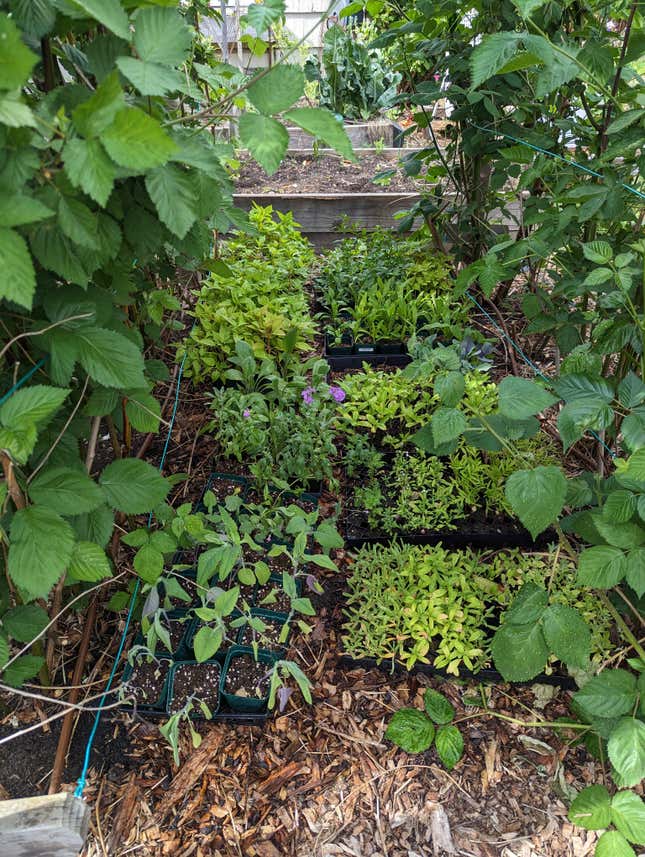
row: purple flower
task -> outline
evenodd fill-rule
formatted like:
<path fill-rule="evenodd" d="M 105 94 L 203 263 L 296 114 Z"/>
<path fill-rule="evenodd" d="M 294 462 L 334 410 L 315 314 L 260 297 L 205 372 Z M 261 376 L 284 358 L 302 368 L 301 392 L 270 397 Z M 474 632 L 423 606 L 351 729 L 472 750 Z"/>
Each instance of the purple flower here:
<path fill-rule="evenodd" d="M 246 420 L 247 419 L 251 417 L 251 412 L 247 407 L 243 412 L 243 416 Z"/>
<path fill-rule="evenodd" d="M 330 393 L 334 400 L 339 403 L 343 402 L 346 398 L 346 394 L 344 390 L 337 386 L 330 386 Z"/>
<path fill-rule="evenodd" d="M 303 390 L 301 394 L 303 400 L 305 404 L 309 405 L 313 404 L 314 396 L 315 389 L 310 386 Z"/>

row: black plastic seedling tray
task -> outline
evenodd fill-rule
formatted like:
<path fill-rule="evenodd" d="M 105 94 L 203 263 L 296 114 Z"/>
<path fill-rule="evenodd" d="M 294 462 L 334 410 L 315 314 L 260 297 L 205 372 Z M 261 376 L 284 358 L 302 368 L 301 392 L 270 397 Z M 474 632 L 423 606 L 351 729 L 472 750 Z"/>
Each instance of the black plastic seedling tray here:
<path fill-rule="evenodd" d="M 577 690 L 577 685 L 573 677 L 557 674 L 541 674 L 528 681 L 522 682 L 507 682 L 497 670 L 486 668 L 475 672 L 461 667 L 458 675 L 450 674 L 443 669 L 435 667 L 430 664 L 417 664 L 410 669 L 400 662 L 389 659 L 378 662 L 374 657 L 354 658 L 349 655 L 340 655 L 339 664 L 347 668 L 376 669 L 388 674 L 407 675 L 422 674 L 434 677 L 444 678 L 448 680 L 471 680 L 485 683 L 506 684 L 511 684 L 519 686 L 530 686 L 536 684 L 544 684 L 560 688 L 564 690 Z"/>

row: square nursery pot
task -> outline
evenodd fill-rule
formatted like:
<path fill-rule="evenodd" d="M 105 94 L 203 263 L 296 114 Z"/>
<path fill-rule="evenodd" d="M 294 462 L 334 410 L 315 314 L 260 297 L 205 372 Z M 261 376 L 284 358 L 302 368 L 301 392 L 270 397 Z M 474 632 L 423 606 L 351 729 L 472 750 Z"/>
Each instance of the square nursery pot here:
<path fill-rule="evenodd" d="M 219 711 L 220 703 L 220 687 L 222 672 L 222 666 L 219 661 L 211 660 L 200 663 L 192 659 L 175 663 L 170 672 L 168 682 L 168 691 L 167 714 L 173 714 L 182 709 L 191 695 L 205 702 L 210 710 L 211 717 Z M 204 714 L 196 701 L 195 706 L 190 713 L 191 719 L 206 719 Z"/>
<path fill-rule="evenodd" d="M 167 612 L 167 617 L 169 621 L 169 630 L 172 652 L 167 652 L 161 640 L 158 641 L 157 653 L 172 655 L 174 660 L 180 660 L 185 658 L 190 651 L 187 645 L 187 640 L 190 634 L 191 628 L 195 621 L 192 611 L 185 609 L 176 609 Z"/>
<path fill-rule="evenodd" d="M 288 629 L 287 638 L 283 643 L 279 641 L 280 634 L 285 622 L 285 618 L 284 614 L 276 613 L 270 610 L 258 609 L 253 609 L 250 616 L 260 618 L 268 627 L 268 643 L 260 642 L 258 639 L 259 650 L 272 652 L 282 657 L 288 646 L 288 641 L 291 629 Z M 239 629 L 237 642 L 239 646 L 247 648 L 252 648 L 254 633 L 250 625 L 246 624 Z"/>
<path fill-rule="evenodd" d="M 191 599 L 187 601 L 183 600 L 176 596 L 170 596 L 170 603 L 173 609 L 179 610 L 188 608 L 192 606 L 198 606 L 201 604 L 200 591 L 197 586 L 197 574 L 195 568 L 190 568 L 185 571 L 180 571 L 175 575 L 167 575 L 175 577 L 177 582 Z M 165 598 L 167 594 L 167 590 L 163 578 L 158 585 L 161 597 Z"/>
<path fill-rule="evenodd" d="M 204 499 L 205 494 L 209 491 L 213 492 L 222 506 L 228 496 L 238 495 L 243 499 L 245 498 L 249 487 L 248 481 L 245 477 L 235 474 L 227 473 L 213 472 L 209 477 L 201 499 L 198 508 L 203 511 L 205 510 Z"/>
<path fill-rule="evenodd" d="M 270 679 L 266 674 L 270 673 L 277 659 L 274 653 L 260 650 L 256 658 L 252 648 L 248 647 L 235 646 L 230 649 L 225 662 L 221 677 L 221 696 L 233 711 L 252 713 L 266 710 L 268 703 Z M 263 682 L 261 689 L 264 695 L 260 696 L 250 695 L 247 691 L 243 694 L 235 692 L 235 689 L 227 690 L 227 681 L 234 677 L 241 658 L 245 658 L 245 664 L 253 673 L 247 677 L 247 684 L 252 687 L 260 678 Z"/>
<path fill-rule="evenodd" d="M 353 350 L 354 342 L 351 334 L 343 334 L 339 343 L 335 337 L 329 334 L 325 334 L 325 354 L 331 356 L 340 356 L 352 354 Z"/>
<path fill-rule="evenodd" d="M 271 574 L 269 579 L 266 584 L 256 584 L 254 591 L 253 604 L 254 609 L 267 610 L 276 615 L 286 619 L 291 610 L 290 599 L 282 587 L 282 575 L 276 574 Z M 277 590 L 276 600 L 266 603 L 262 603 L 264 598 L 269 594 L 271 590 Z M 302 590 L 302 584 L 300 579 L 296 578 L 295 582 L 298 598 L 301 594 Z"/>
<path fill-rule="evenodd" d="M 135 700 L 124 702 L 124 708 L 145 712 L 160 713 L 165 712 L 169 678 L 172 665 L 172 659 L 165 657 L 161 657 L 157 661 L 144 659 L 134 664 L 127 663 L 122 678 L 123 683 L 129 685 Z"/>

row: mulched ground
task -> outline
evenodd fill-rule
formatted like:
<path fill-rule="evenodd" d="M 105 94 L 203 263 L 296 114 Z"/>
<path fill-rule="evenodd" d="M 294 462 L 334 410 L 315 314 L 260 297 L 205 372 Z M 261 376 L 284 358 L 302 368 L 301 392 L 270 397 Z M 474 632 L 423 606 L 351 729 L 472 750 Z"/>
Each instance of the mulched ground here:
<path fill-rule="evenodd" d="M 97 736 L 85 796 L 92 809 L 91 831 L 84 857 L 167 857 L 281 857 L 332 857 L 418 857 L 449 853 L 473 857 L 582 857 L 593 852 L 596 835 L 573 827 L 566 819 L 566 804 L 582 786 L 603 780 L 603 770 L 587 753 L 551 731 L 523 728 L 506 720 L 479 716 L 472 702 L 483 693 L 491 710 L 524 721 L 562 716 L 567 712 L 566 693 L 542 687 L 488 687 L 411 675 L 391 675 L 381 670 L 349 669 L 339 664 L 342 578 L 323 572 L 326 595 L 321 601 L 312 636 L 290 651 L 314 682 L 314 705 L 308 706 L 294 693 L 284 714 L 270 718 L 265 728 L 202 724 L 203 744 L 195 750 L 185 729 L 181 739 L 181 766 L 177 768 L 156 724 L 124 714 L 104 716 Z M 410 756 L 383 739 L 391 714 L 405 704 L 421 708 L 424 687 L 432 686 L 447 694 L 455 706 L 466 743 L 466 755 L 451 774 L 440 767 L 434 751 Z M 206 389 L 184 384 L 165 473 L 189 473 L 173 490 L 172 503 L 197 501 L 211 469 L 214 446 L 208 434 L 198 434 L 208 418 Z M 0 745 L 0 799 L 46 792 L 61 721 Z M 117 648 L 124 618 L 104 611 L 99 616 L 87 666 L 85 685 L 88 694 L 102 690 Z M 46 703 L 20 702 L 0 695 L 0 739 L 44 720 L 58 709 Z M 61 624 L 58 680 L 69 682 L 81 633 L 83 613 L 68 614 Z M 64 776 L 65 789 L 73 789 L 93 716 L 85 714 L 77 725 Z M 553 355 L 544 353 L 539 338 L 521 342 L 546 371 L 553 372 Z M 504 317 L 511 336 L 519 337 L 523 323 L 520 310 L 512 300 Z M 499 346 L 494 375 L 512 370 L 510 354 Z M 160 460 L 164 437 L 156 437 L 144 453 L 153 464 Z M 130 553 L 123 549 L 119 568 L 127 570 Z M 164 355 L 171 366 L 174 350 L 170 345 Z M 594 453 L 591 447 L 577 451 L 580 457 Z M 170 387 L 159 385 L 160 399 Z"/>
<path fill-rule="evenodd" d="M 394 192 L 416 193 L 424 183 L 407 177 L 398 165 L 397 159 L 377 153 L 361 155 L 358 163 L 352 163 L 335 154 L 321 154 L 317 157 L 313 153 L 305 155 L 288 155 L 276 173 L 269 177 L 262 168 L 248 155 L 240 155 L 241 164 L 236 185 L 237 193 L 363 193 Z M 374 177 L 387 170 L 394 170 L 394 175 L 378 184 L 373 181 Z"/>

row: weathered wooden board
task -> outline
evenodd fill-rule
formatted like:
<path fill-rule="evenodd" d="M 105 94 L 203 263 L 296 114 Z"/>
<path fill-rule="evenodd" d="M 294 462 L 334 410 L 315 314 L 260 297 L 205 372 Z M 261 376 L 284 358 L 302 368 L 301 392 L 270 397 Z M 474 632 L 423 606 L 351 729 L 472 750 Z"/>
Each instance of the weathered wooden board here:
<path fill-rule="evenodd" d="M 68 793 L 59 794 L 4 801 L 0 802 L 0 854 L 4 857 L 76 857 L 85 844 L 89 821 L 89 808 L 83 800 Z"/>
<path fill-rule="evenodd" d="M 386 147 L 394 147 L 395 138 L 400 132 L 396 125 L 389 120 L 374 120 L 366 123 L 354 124 L 346 123 L 344 127 L 353 147 L 369 147 L 381 140 Z M 289 148 L 312 149 L 313 145 L 313 137 L 297 127 L 288 127 L 289 141 Z"/>

